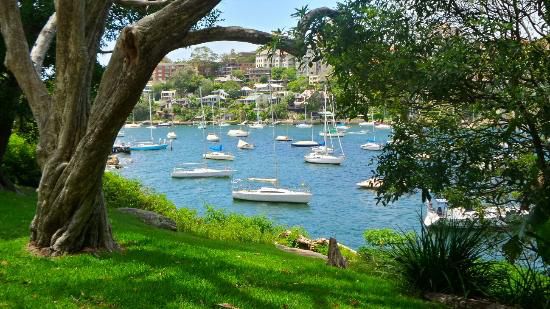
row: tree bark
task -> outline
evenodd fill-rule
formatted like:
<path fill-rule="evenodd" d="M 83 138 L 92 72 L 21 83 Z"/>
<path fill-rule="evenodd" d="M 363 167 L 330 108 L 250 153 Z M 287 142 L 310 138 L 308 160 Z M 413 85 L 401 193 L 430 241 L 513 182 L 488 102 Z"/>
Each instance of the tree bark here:
<path fill-rule="evenodd" d="M 347 267 L 347 263 L 343 256 L 342 255 L 339 249 L 338 244 L 335 238 L 330 238 L 329 241 L 328 258 L 327 265 L 329 265 L 340 268 L 345 268 Z"/>
<path fill-rule="evenodd" d="M 108 220 L 101 189 L 101 183 L 106 161 L 117 133 L 137 102 L 156 65 L 169 51 L 197 43 L 219 40 L 225 38 L 263 44 L 272 38 L 271 34 L 246 29 L 231 27 L 199 32 L 190 32 L 193 26 L 216 7 L 220 0 L 181 0 L 161 1 L 165 7 L 122 30 L 92 105 L 89 97 L 92 71 L 108 11 L 114 1 L 106 0 L 90 0 L 82 1 L 56 0 L 56 20 L 57 26 L 56 57 L 56 81 L 53 96 L 49 95 L 30 59 L 16 0 L 2 0 L 0 4 L 0 28 L 7 46 L 6 66 L 12 71 L 28 100 L 39 127 L 40 138 L 38 153 L 42 176 L 38 192 L 38 202 L 36 214 L 31 225 L 31 245 L 45 255 L 56 255 L 84 250 L 116 250 L 118 246 L 114 240 Z M 292 45 L 286 39 L 284 49 L 291 49 Z"/>

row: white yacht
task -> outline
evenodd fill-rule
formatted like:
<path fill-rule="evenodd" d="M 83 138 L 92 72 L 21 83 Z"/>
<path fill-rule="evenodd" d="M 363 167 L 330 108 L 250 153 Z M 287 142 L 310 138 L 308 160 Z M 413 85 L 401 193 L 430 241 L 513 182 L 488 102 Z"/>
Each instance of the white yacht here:
<path fill-rule="evenodd" d="M 251 150 L 255 148 L 255 146 L 254 145 L 247 142 L 241 139 L 239 139 L 237 146 L 240 149 Z"/>
<path fill-rule="evenodd" d="M 173 131 L 171 131 L 167 133 L 167 138 L 170 139 L 177 139 L 177 134 Z"/>
<path fill-rule="evenodd" d="M 214 152 L 209 152 L 205 154 L 203 154 L 203 158 L 205 159 L 216 160 L 226 160 L 233 161 L 235 157 L 235 156 L 229 153 L 227 153 L 219 151 L 212 151 Z"/>
<path fill-rule="evenodd" d="M 233 137 L 248 137 L 249 133 L 248 131 L 245 131 L 241 129 L 233 129 L 228 131 L 227 135 Z"/>
<path fill-rule="evenodd" d="M 212 133 L 208 133 L 206 137 L 206 140 L 212 142 L 218 142 L 220 139 L 216 134 L 211 132 Z"/>
<path fill-rule="evenodd" d="M 368 142 L 366 143 L 361 145 L 360 148 L 364 150 L 376 151 L 380 151 L 383 150 L 383 145 L 375 142 Z"/>
<path fill-rule="evenodd" d="M 298 191 L 281 188 L 271 187 L 262 187 L 258 189 L 250 189 L 232 190 L 232 198 L 237 199 L 251 201 L 269 202 L 280 203 L 299 203 L 306 204 L 310 202 L 312 195 L 310 192 L 302 191 Z"/>

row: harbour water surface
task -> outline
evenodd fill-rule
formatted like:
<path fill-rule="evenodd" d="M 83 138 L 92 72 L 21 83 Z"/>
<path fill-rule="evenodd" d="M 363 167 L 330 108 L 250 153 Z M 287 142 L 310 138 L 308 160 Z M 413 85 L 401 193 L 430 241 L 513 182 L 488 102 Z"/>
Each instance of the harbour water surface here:
<path fill-rule="evenodd" d="M 304 227 L 312 237 L 335 237 L 338 241 L 355 248 L 364 244 L 362 234 L 366 229 L 379 228 L 392 228 L 404 230 L 417 229 L 422 204 L 418 195 L 404 197 L 390 206 L 376 205 L 375 192 L 356 188 L 356 183 L 370 178 L 376 163 L 375 156 L 379 153 L 362 150 L 359 146 L 373 136 L 372 127 L 360 127 L 354 124 L 342 140 L 343 148 L 346 158 L 342 166 L 330 166 L 305 163 L 303 157 L 310 149 L 291 147 L 290 142 L 281 142 L 273 143 L 273 128 L 250 129 L 251 135 L 245 140 L 256 145 L 255 150 L 239 150 L 236 146 L 238 139 L 226 136 L 228 130 L 238 128 L 234 126 L 215 129 L 225 149 L 236 156 L 235 161 L 208 162 L 209 166 L 229 166 L 237 170 L 234 179 L 254 177 L 263 178 L 273 178 L 277 173 L 282 185 L 296 187 L 307 186 L 314 195 L 309 205 L 276 204 L 236 201 L 232 199 L 231 192 L 233 184 L 231 179 L 172 179 L 169 174 L 178 163 L 201 162 L 201 156 L 207 148 L 220 143 L 205 143 L 202 130 L 189 126 L 153 129 L 154 140 L 164 139 L 169 131 L 175 131 L 179 138 L 172 143 L 172 150 L 133 152 L 130 156 L 120 155 L 125 165 L 120 173 L 129 178 L 137 179 L 147 186 L 165 195 L 180 207 L 197 209 L 200 213 L 204 212 L 206 204 L 228 211 L 251 215 L 264 215 L 277 223 L 289 226 L 299 225 Z M 280 125 L 275 128 L 275 135 L 289 135 L 295 140 L 311 140 L 311 129 L 299 129 L 292 126 Z M 143 140 L 150 137 L 150 128 L 124 129 L 126 135 L 121 141 Z M 377 129 L 374 134 L 377 141 L 384 142 L 388 140 L 391 131 Z M 314 126 L 314 140 L 322 141 L 318 133 L 322 126 Z M 354 134 L 366 129 L 367 134 Z"/>

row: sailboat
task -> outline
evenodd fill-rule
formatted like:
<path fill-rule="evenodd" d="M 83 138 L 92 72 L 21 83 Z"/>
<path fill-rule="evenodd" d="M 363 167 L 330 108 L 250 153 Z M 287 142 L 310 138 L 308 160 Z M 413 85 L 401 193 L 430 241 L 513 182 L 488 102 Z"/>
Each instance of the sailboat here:
<path fill-rule="evenodd" d="M 210 151 L 205 154 L 203 154 L 203 158 L 205 159 L 218 160 L 226 160 L 233 161 L 235 157 L 235 156 L 229 153 L 223 152 L 223 148 L 222 144 L 217 146 L 212 146 L 208 149 L 212 151 Z"/>
<path fill-rule="evenodd" d="M 247 125 L 252 129 L 262 129 L 266 126 L 260 121 L 259 111 L 257 99 L 256 99 L 255 104 L 256 116 L 256 120 L 254 123 Z M 271 98 L 270 99 L 271 101 Z"/>
<path fill-rule="evenodd" d="M 311 140 L 308 140 L 298 141 L 290 144 L 294 147 L 312 147 L 319 146 L 319 143 L 315 141 L 314 140 L 314 130 L 312 125 L 311 128 Z"/>
<path fill-rule="evenodd" d="M 323 143 L 324 148 L 318 150 L 321 151 L 314 151 L 304 156 L 304 160 L 309 163 L 322 164 L 333 164 L 338 165 L 342 163 L 345 158 L 342 147 L 341 142 L 338 135 L 337 135 L 340 148 L 342 155 L 336 156 L 328 152 L 330 148 L 327 146 L 327 137 L 329 137 L 332 145 L 332 139 L 329 134 L 325 134 Z M 327 112 L 327 91 L 325 86 L 324 107 L 325 112 L 323 113 L 324 119 L 324 132 L 328 132 L 328 120 L 327 115 L 332 114 L 333 120 L 331 121 L 335 122 L 334 117 L 334 113 Z"/>
<path fill-rule="evenodd" d="M 273 147 L 276 178 L 252 178 L 246 179 L 249 181 L 265 183 L 266 182 L 272 185 L 270 186 L 263 186 L 258 189 L 253 189 L 245 187 L 243 188 L 234 188 L 232 191 L 232 195 L 233 199 L 275 203 L 298 203 L 307 204 L 311 200 L 312 194 L 306 190 L 299 190 L 280 187 L 278 177 L 278 168 L 275 141 L 275 125 L 272 129 L 273 139 Z M 272 118 L 272 122 L 274 122 L 274 117 L 273 108 L 271 108 Z"/>
<path fill-rule="evenodd" d="M 310 122 L 308 125 L 307 120 L 307 102 L 305 102 L 304 105 L 304 122 L 296 125 L 296 128 L 311 128 L 312 126 L 312 124 Z"/>
<path fill-rule="evenodd" d="M 380 151 L 383 149 L 383 145 L 379 143 L 376 142 L 376 138 L 374 134 L 375 132 L 375 125 L 374 118 L 372 122 L 373 129 L 372 134 L 373 132 L 373 138 L 368 140 L 367 143 L 361 145 L 360 148 L 364 150 L 375 151 Z"/>
<path fill-rule="evenodd" d="M 211 107 L 212 117 L 212 132 L 209 132 L 206 137 L 207 141 L 213 142 L 217 142 L 221 139 L 219 137 L 215 132 L 215 121 L 214 110 L 214 106 L 212 103 Z M 201 97 L 202 97 L 202 92 L 200 87 L 199 90 Z M 201 108 L 203 107 L 202 102 L 202 98 L 201 100 Z M 203 114 L 204 116 L 204 111 Z"/>
<path fill-rule="evenodd" d="M 140 151 L 157 150 L 161 150 L 166 149 L 168 145 L 166 142 L 162 143 L 161 144 L 161 140 L 159 137 L 159 143 L 154 143 L 153 138 L 153 130 L 155 127 L 151 125 L 151 126 L 147 127 L 150 129 L 150 141 L 139 141 L 135 143 L 136 144 L 130 146 L 130 150 L 133 151 Z M 152 125 L 152 112 L 151 97 L 149 94 L 149 106 L 150 122 Z"/>
<path fill-rule="evenodd" d="M 320 136 L 329 137 L 341 137 L 345 136 L 345 129 L 344 131 L 338 130 L 336 126 L 331 128 L 328 127 L 330 126 L 326 126 L 323 131 L 320 131 L 319 134 Z M 334 120 L 334 113 L 333 113 L 326 110 L 322 112 L 320 112 L 321 115 L 325 117 L 325 119 L 328 117 L 332 117 Z"/>
<path fill-rule="evenodd" d="M 125 123 L 124 128 L 138 128 L 142 126 L 140 124 L 136 124 L 135 121 L 134 112 L 132 112 L 132 123 L 126 124 Z"/>

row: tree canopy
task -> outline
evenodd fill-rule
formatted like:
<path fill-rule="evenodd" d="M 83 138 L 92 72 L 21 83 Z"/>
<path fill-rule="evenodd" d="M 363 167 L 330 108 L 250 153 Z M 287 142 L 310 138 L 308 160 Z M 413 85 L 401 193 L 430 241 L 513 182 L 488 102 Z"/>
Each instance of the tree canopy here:
<path fill-rule="evenodd" d="M 393 201 L 404 195 L 421 190 L 423 198 L 433 195 L 446 197 L 452 205 L 473 208 L 488 205 L 506 206 L 519 205 L 531 213 L 520 233 L 533 235 L 538 241 L 538 249 L 549 258 L 550 206 L 550 68 L 549 4 L 536 1 L 393 1 L 385 2 L 364 0 L 339 3 L 339 14 L 330 20 L 315 24 L 315 35 L 307 38 L 309 44 L 316 47 L 317 54 L 334 68 L 335 87 L 347 91 L 336 91 L 339 105 L 351 114 L 367 114 L 372 107 L 387 107 L 395 112 L 393 143 L 387 145 L 379 159 L 375 175 L 384 181 L 378 192 L 380 201 L 384 203 Z"/>

